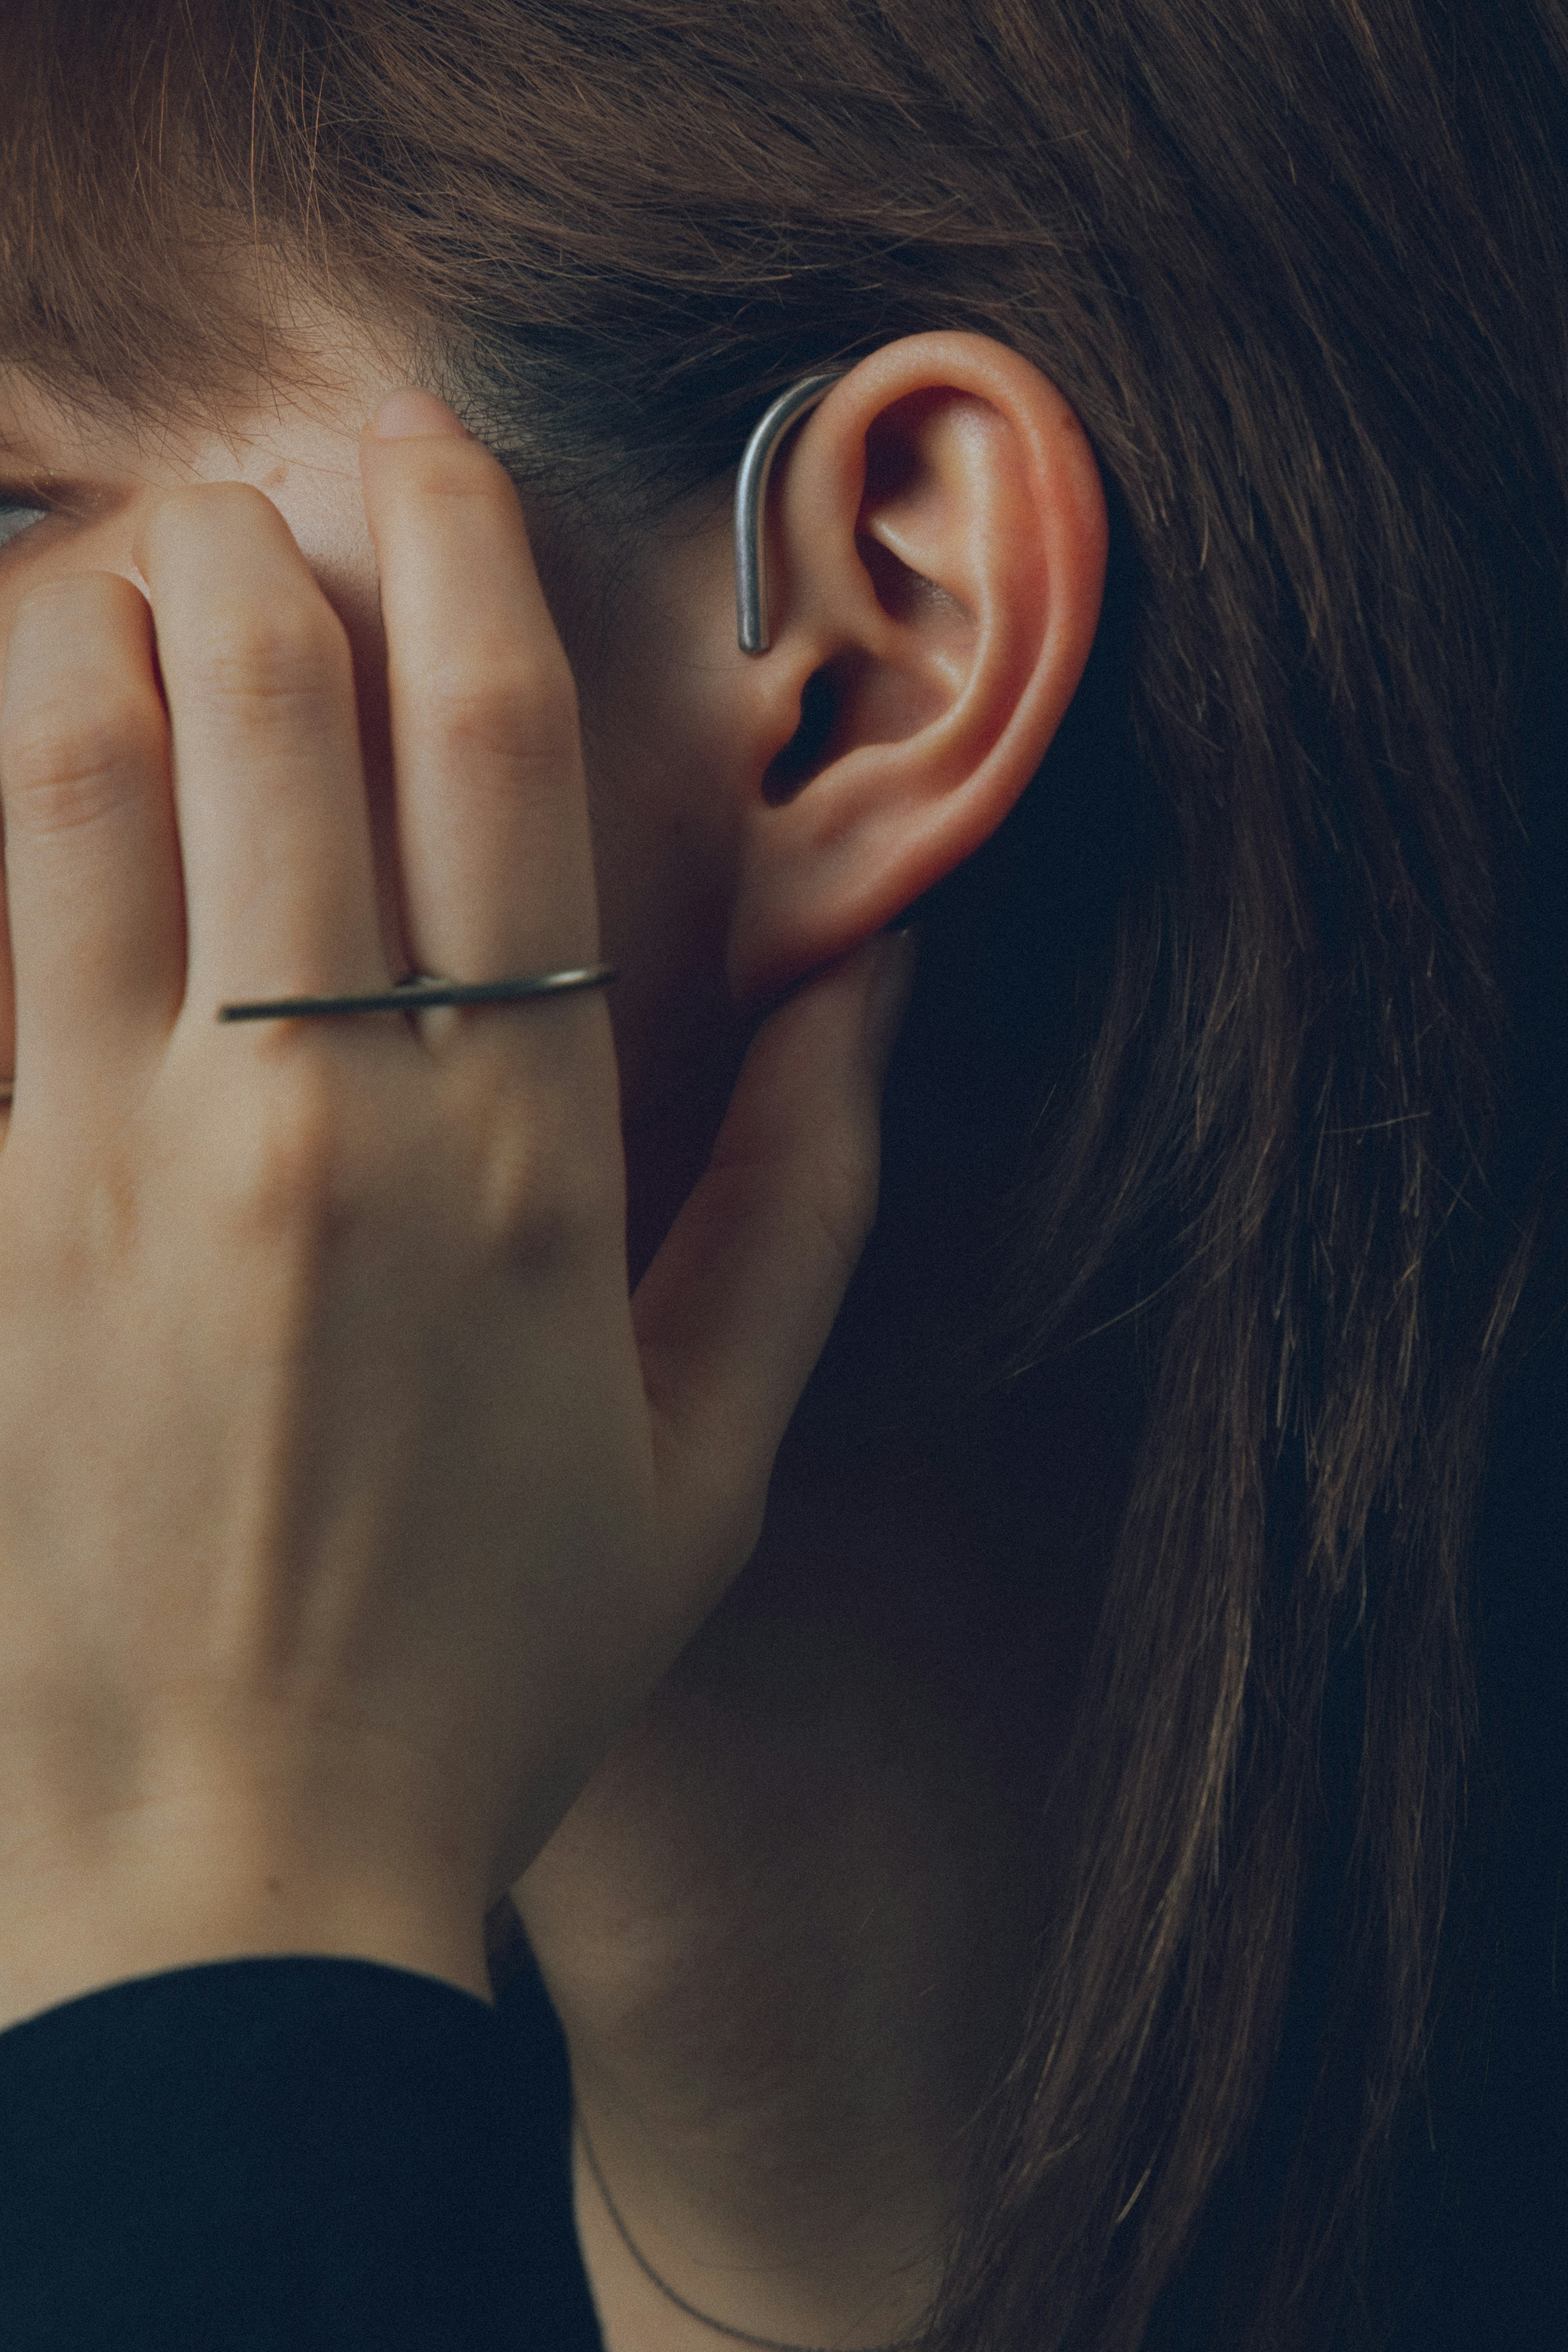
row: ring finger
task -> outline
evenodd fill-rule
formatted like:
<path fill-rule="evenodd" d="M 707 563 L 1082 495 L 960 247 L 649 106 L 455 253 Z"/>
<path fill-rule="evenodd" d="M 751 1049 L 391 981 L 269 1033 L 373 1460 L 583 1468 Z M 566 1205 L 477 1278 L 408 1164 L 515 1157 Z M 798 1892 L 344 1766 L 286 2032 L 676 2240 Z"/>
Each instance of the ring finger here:
<path fill-rule="evenodd" d="M 594 962 L 599 944 L 592 861 L 575 693 L 570 673 L 538 579 L 517 494 L 498 461 L 429 394 L 399 394 L 361 439 L 366 509 L 380 563 L 398 806 L 397 820 L 408 938 L 421 967 L 465 981 Z M 404 428 L 399 438 L 382 437 L 393 417 Z"/>

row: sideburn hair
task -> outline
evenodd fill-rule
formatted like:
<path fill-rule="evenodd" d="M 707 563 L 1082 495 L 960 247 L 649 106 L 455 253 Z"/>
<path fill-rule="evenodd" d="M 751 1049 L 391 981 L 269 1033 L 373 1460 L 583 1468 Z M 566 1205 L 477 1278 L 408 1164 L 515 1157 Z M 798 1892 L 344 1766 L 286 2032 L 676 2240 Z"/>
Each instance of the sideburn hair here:
<path fill-rule="evenodd" d="M 942 2297 L 939 2352 L 1122 2352 L 1161 2340 L 1204 2230 L 1225 2231 L 1207 2340 L 1262 2352 L 1348 2342 L 1375 2286 L 1371 2242 L 1389 2135 L 1421 2076 L 1472 1713 L 1468 1561 L 1492 1400 L 1541 1232 L 1549 1121 L 1522 1108 L 1529 1045 L 1510 1018 L 1517 918 L 1536 814 L 1562 783 L 1568 373 L 1558 243 L 1568 211 L 1568 16 L 1546 0 L 9 0 L 0 37 L 0 349 L 83 404 L 194 418 L 281 362 L 294 285 L 418 323 L 433 372 L 539 505 L 583 517 L 609 549 L 725 480 L 768 395 L 807 370 L 936 327 L 997 336 L 1060 385 L 1092 438 L 1113 511 L 1107 617 L 1074 709 L 1014 818 L 929 900 L 920 981 L 888 1097 L 884 1212 L 844 1332 L 897 1325 L 922 1381 L 885 1409 L 954 1424 L 1004 1402 L 1027 1448 L 1033 1383 L 1113 1340 L 1125 1349 L 1132 1469 L 1068 1774 L 1082 1822 L 1073 1873 L 1051 1908 L 1026 2038 L 975 2127 L 972 2185 Z M 940 1235 L 941 1284 L 894 1293 L 919 1234 Z M 1281 2126 L 1280 2051 L 1305 2035 L 1307 2089 Z M 248 251 L 261 304 L 226 298 L 235 249 Z"/>

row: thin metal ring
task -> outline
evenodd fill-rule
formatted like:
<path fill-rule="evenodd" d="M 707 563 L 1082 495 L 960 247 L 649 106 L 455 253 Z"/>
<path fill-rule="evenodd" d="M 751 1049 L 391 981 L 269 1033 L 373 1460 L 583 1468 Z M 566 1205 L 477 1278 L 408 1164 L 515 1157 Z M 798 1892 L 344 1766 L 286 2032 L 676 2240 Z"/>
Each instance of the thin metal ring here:
<path fill-rule="evenodd" d="M 287 1018 L 308 1018 L 386 1012 L 404 1013 L 444 1006 L 507 1003 L 607 985 L 618 977 L 614 967 L 601 965 L 514 976 L 484 982 L 460 982 L 422 973 L 388 990 L 358 995 L 305 996 L 220 1005 L 216 1017 L 222 1023 Z"/>
<path fill-rule="evenodd" d="M 805 377 L 779 395 L 764 413 L 743 454 L 737 483 L 734 525 L 738 644 L 743 653 L 767 653 L 771 644 L 763 541 L 767 489 L 773 461 L 786 431 L 814 409 L 848 370 L 837 369 Z"/>

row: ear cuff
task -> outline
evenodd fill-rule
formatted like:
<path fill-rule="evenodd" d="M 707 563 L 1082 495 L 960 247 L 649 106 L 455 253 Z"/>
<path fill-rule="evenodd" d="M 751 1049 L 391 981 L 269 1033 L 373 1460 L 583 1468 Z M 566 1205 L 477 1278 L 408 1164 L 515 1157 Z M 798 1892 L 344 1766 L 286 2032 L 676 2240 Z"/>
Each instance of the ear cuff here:
<path fill-rule="evenodd" d="M 743 652 L 755 655 L 768 652 L 771 644 L 763 544 L 767 489 L 774 458 L 787 431 L 811 411 L 847 371 L 839 369 L 807 376 L 780 394 L 767 409 L 746 446 L 737 476 L 735 509 L 735 548 L 738 646 Z"/>

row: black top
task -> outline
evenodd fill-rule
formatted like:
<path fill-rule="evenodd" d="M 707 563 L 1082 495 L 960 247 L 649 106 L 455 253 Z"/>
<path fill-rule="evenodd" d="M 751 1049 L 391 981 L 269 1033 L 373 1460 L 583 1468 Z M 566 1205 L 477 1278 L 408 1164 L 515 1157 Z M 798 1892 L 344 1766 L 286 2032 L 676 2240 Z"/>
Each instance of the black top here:
<path fill-rule="evenodd" d="M 98 1990 L 0 2032 L 0 2346 L 25 2352 L 602 2352 L 572 2224 L 568 2154 L 570 2083 L 559 2028 L 527 1954 L 495 2007 L 438 1979 L 368 1961 L 312 1957 L 241 1959 L 165 1972 Z"/>

